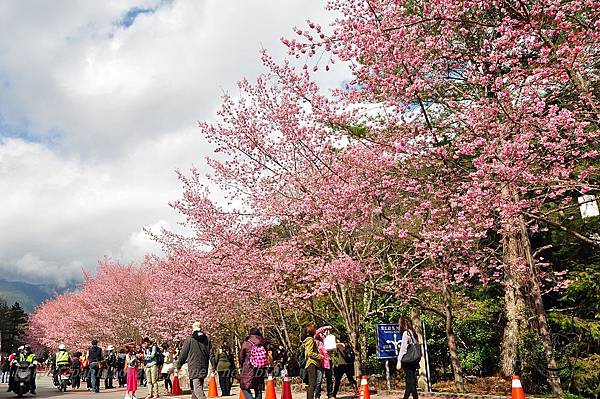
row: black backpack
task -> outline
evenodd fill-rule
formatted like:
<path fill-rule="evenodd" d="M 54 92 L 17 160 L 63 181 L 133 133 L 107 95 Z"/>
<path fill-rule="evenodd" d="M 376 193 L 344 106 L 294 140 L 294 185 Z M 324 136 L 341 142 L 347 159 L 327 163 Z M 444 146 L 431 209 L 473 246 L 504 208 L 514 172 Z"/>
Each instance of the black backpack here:
<path fill-rule="evenodd" d="M 305 348 L 303 343 L 302 342 L 298 351 L 297 357 L 299 366 L 300 369 L 304 369 L 306 366 L 307 360 L 306 355 Z"/>
<path fill-rule="evenodd" d="M 164 352 L 158 351 L 157 350 L 156 357 L 157 366 L 160 367 L 164 364 L 165 358 Z"/>
<path fill-rule="evenodd" d="M 352 348 L 349 344 L 345 344 L 343 349 L 345 350 L 341 351 L 341 355 L 344 360 L 346 363 L 353 364 L 355 361 L 356 356 Z"/>

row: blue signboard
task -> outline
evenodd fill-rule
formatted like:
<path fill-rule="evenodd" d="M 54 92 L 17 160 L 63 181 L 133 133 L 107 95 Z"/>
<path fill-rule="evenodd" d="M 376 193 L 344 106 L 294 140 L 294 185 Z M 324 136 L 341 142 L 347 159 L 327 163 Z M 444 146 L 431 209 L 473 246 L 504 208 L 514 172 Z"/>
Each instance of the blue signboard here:
<path fill-rule="evenodd" d="M 396 358 L 400 349 L 402 335 L 400 333 L 398 324 L 377 324 L 378 348 L 377 355 L 379 359 L 385 359 Z"/>

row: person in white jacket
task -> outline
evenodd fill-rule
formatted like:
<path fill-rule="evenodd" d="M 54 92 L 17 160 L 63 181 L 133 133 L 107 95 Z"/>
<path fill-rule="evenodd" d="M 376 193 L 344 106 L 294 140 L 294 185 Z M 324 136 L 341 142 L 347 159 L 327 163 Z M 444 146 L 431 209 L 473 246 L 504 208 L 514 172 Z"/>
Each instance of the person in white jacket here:
<path fill-rule="evenodd" d="M 419 345 L 418 337 L 414 329 L 410 319 L 403 317 L 399 320 L 399 328 L 402 335 L 402 339 L 400 349 L 398 356 L 397 367 L 398 370 L 404 370 L 406 387 L 403 399 L 408 399 L 412 393 L 414 399 L 418 399 L 417 384 L 417 380 L 419 365 L 419 361 L 412 361 L 410 362 L 403 360 L 407 352 L 410 345 Z"/>

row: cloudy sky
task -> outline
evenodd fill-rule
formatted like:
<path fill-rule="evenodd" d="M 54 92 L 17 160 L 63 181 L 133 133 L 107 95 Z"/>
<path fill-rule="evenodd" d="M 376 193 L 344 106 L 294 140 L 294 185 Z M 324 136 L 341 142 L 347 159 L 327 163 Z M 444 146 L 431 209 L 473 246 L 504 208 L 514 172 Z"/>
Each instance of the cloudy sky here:
<path fill-rule="evenodd" d="M 7 279 L 60 284 L 80 279 L 82 268 L 93 270 L 98 258 L 107 255 L 126 261 L 134 261 L 158 249 L 142 232 L 143 227 L 175 226 L 179 218 L 167 203 L 178 198 L 181 192 L 174 169 L 204 168 L 203 158 L 211 151 L 201 138 L 195 121 L 213 119 L 223 91 L 235 93 L 235 82 L 245 76 L 251 78 L 264 71 L 258 53 L 263 46 L 279 59 L 287 53 L 278 40 L 283 36 L 293 36 L 292 26 L 302 26 L 307 18 L 325 23 L 333 17 L 324 12 L 322 0 L 115 0 L 109 1 L 5 0 L 0 2 L 0 275 Z M 325 78 L 334 84 L 343 78 L 334 73 Z"/>

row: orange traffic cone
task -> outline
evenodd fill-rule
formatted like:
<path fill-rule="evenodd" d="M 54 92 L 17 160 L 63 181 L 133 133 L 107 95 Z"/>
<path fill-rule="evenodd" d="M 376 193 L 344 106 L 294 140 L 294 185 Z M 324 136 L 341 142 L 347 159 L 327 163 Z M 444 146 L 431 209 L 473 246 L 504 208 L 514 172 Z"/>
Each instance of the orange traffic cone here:
<path fill-rule="evenodd" d="M 276 399 L 275 382 L 272 376 L 270 375 L 269 375 L 267 380 L 266 391 L 266 398 L 264 399 Z"/>
<path fill-rule="evenodd" d="M 292 399 L 291 383 L 289 377 L 286 373 L 283 378 L 283 384 L 282 399 Z"/>
<path fill-rule="evenodd" d="M 175 373 L 172 384 L 171 395 L 173 396 L 177 396 L 182 394 L 182 390 L 181 389 L 179 380 L 178 375 L 179 374 Z"/>
<path fill-rule="evenodd" d="M 513 376 L 512 379 L 512 399 L 525 399 L 525 396 L 524 391 L 521 384 L 520 378 L 517 376 Z"/>
<path fill-rule="evenodd" d="M 217 389 L 216 380 L 215 376 L 216 375 L 212 374 L 209 381 L 209 388 L 207 397 L 210 398 L 214 398 L 219 397 Z"/>
<path fill-rule="evenodd" d="M 370 393 L 368 383 L 368 377 L 366 376 L 362 376 L 361 379 L 360 390 L 360 394 L 359 398 L 362 399 L 370 399 Z"/>

